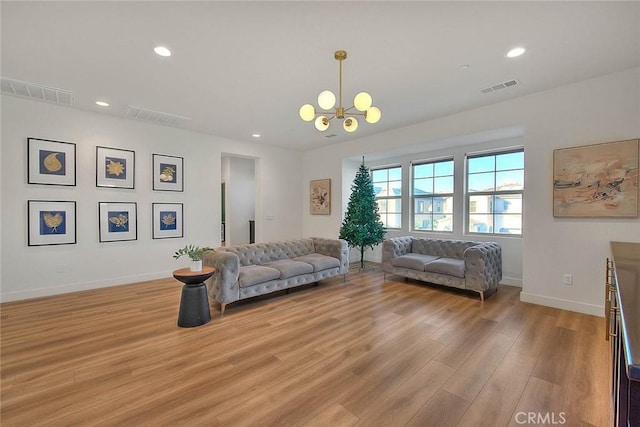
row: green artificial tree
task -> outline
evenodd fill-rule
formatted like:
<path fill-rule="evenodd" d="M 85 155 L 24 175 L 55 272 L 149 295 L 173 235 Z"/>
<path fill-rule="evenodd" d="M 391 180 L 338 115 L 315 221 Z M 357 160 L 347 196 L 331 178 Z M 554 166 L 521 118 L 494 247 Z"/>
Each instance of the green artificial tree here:
<path fill-rule="evenodd" d="M 354 247 L 359 248 L 361 256 L 361 269 L 364 269 L 364 251 L 367 247 L 371 248 L 383 242 L 386 230 L 382 222 L 381 222 L 372 181 L 368 168 L 364 165 L 364 157 L 351 187 L 352 192 L 348 202 L 347 211 L 341 227 L 339 237 L 347 241 L 350 248 Z"/>

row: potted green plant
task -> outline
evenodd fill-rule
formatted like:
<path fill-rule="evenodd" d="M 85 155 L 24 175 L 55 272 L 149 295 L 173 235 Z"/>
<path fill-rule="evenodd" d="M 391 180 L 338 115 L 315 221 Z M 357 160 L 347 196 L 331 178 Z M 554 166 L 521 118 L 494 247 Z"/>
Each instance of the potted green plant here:
<path fill-rule="evenodd" d="M 180 249 L 174 253 L 173 258 L 176 260 L 185 255 L 189 257 L 191 261 L 191 271 L 202 271 L 202 257 L 204 252 L 215 252 L 215 249 L 210 247 L 205 247 L 201 248 L 197 246 L 193 245 L 186 245 L 185 247 Z"/>

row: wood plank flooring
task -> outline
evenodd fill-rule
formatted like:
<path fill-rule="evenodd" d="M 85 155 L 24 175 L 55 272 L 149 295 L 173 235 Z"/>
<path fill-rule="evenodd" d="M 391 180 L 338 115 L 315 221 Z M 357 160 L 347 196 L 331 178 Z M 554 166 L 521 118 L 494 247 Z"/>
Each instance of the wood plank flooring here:
<path fill-rule="evenodd" d="M 230 305 L 222 319 L 214 307 L 211 324 L 185 330 L 176 326 L 181 286 L 174 278 L 1 305 L 1 388 L 0 421 L 3 426 L 113 425 L 188 426 L 518 426 L 531 413 L 547 415 L 547 426 L 564 418 L 566 426 L 609 426 L 609 355 L 603 336 L 604 319 L 520 302 L 518 288 L 501 286 L 496 294 L 482 303 L 476 294 L 466 294 L 392 276 L 352 269 L 344 282 L 342 277 L 326 280 L 320 284 Z"/>

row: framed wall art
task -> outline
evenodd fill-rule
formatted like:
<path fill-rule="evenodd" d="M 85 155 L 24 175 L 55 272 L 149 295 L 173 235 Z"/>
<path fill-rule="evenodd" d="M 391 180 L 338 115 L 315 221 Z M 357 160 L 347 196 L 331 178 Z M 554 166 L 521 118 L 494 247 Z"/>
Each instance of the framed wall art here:
<path fill-rule="evenodd" d="M 174 238 L 179 238 L 183 237 L 183 203 L 152 203 L 153 221 L 153 239 Z"/>
<path fill-rule="evenodd" d="M 135 185 L 135 152 L 130 150 L 111 148 L 98 146 L 96 149 L 96 186 L 101 187 L 122 188 L 133 189 Z"/>
<path fill-rule="evenodd" d="M 27 164 L 28 184 L 35 184 L 71 186 L 76 186 L 76 144 L 72 143 L 34 138 L 28 138 L 27 141 Z"/>
<path fill-rule="evenodd" d="M 28 200 L 28 246 L 53 245 L 76 244 L 76 201 L 54 201 Z"/>
<path fill-rule="evenodd" d="M 310 213 L 313 215 L 329 215 L 331 212 L 331 179 L 321 179 L 319 180 L 314 180 L 310 181 Z"/>
<path fill-rule="evenodd" d="M 183 158 L 181 157 L 157 154 L 153 154 L 153 191 L 176 191 L 181 192 L 184 190 L 183 181 Z"/>
<path fill-rule="evenodd" d="M 553 213 L 555 217 L 638 217 L 638 174 L 640 139 L 620 141 L 553 150 Z"/>
<path fill-rule="evenodd" d="M 137 240 L 137 206 L 136 202 L 99 202 L 99 242 L 107 242 L 133 240 Z"/>

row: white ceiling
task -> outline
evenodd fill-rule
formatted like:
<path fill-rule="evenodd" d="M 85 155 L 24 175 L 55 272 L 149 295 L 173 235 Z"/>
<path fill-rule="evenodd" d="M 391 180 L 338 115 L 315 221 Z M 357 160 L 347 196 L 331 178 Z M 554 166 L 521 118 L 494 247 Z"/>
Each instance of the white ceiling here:
<path fill-rule="evenodd" d="M 129 105 L 186 117 L 176 126 L 237 140 L 254 141 L 302 150 L 377 133 L 640 65 L 640 2 L 363 2 L 270 2 L 159 2 L 1 2 L 1 77 L 69 90 L 75 94 L 74 107 L 123 117 Z M 332 55 L 339 48 L 349 52 L 343 68 L 345 105 L 358 91 L 367 90 L 383 114 L 379 123 L 372 125 L 362 122 L 355 134 L 347 134 L 338 123 L 323 134 L 297 116 L 303 103 L 316 103 L 317 94 L 323 89 L 338 90 L 338 63 Z M 512 79 L 519 85 L 485 95 L 481 89 Z M 506 51 L 520 44 L 528 49 L 520 58 L 506 59 Z M 174 54 L 165 59 L 152 53 L 156 45 L 167 45 Z M 98 98 L 111 103 L 107 109 L 94 105 Z M 250 136 L 256 132 L 263 135 L 258 141 Z M 327 133 L 334 133 L 338 136 L 327 140 Z"/>

